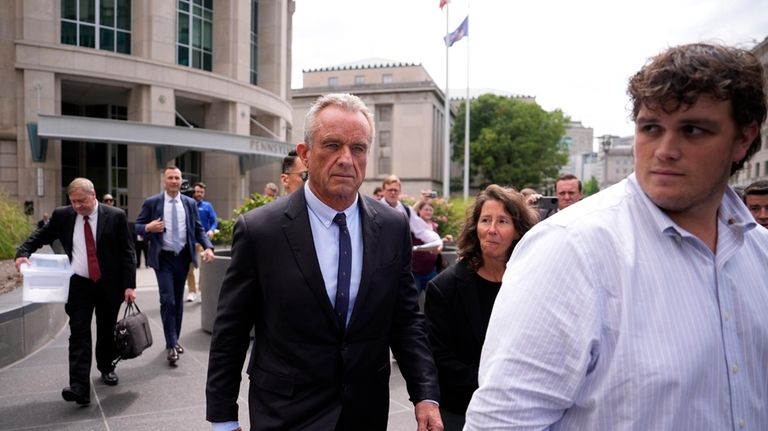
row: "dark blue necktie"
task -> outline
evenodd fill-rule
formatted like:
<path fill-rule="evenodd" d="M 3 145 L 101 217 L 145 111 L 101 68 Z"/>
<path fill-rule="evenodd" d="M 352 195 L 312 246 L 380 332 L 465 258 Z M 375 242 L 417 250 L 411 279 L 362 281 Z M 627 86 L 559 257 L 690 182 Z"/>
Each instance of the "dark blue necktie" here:
<path fill-rule="evenodd" d="M 351 246 L 351 241 L 346 222 L 346 217 L 344 213 L 338 213 L 332 221 L 339 226 L 339 253 L 337 283 L 337 288 L 335 302 L 335 312 L 341 328 L 346 328 L 348 306 L 349 308 L 349 297 L 351 274 L 352 253 Z"/>

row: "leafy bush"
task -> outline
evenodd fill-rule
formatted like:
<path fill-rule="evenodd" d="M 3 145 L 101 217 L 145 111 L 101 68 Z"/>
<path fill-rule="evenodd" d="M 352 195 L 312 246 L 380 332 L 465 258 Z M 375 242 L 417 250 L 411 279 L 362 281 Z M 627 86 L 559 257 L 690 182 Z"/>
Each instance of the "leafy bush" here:
<path fill-rule="evenodd" d="M 16 249 L 29 235 L 33 227 L 23 210 L 20 204 L 11 200 L 4 194 L 0 192 L 0 259 L 9 259 L 15 256 Z"/>
<path fill-rule="evenodd" d="M 234 227 L 237 217 L 253 209 L 264 205 L 274 200 L 274 198 L 266 195 L 262 195 L 258 193 L 253 193 L 241 206 L 233 210 L 233 217 L 229 219 L 218 219 L 219 225 L 219 232 L 214 239 L 217 244 L 222 244 L 231 245 L 232 241 Z"/>
<path fill-rule="evenodd" d="M 442 198 L 431 199 L 430 203 L 434 209 L 432 220 L 438 224 L 438 234 L 442 237 L 451 234 L 455 240 L 461 230 L 465 215 L 465 210 L 467 206 L 464 202 L 462 198 L 451 198 L 449 201 Z M 407 195 L 401 195 L 401 200 L 404 204 L 412 206 L 416 203 L 415 199 Z"/>

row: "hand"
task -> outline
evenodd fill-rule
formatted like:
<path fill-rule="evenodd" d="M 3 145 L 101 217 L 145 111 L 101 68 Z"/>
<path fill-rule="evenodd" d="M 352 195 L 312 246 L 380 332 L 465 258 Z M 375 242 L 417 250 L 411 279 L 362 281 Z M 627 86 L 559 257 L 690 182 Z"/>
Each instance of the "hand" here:
<path fill-rule="evenodd" d="M 417 431 L 443 431 L 444 427 L 440 416 L 439 407 L 435 403 L 428 401 L 421 401 L 415 405 L 415 414 L 417 422 Z"/>
<path fill-rule="evenodd" d="M 444 237 L 443 238 L 443 242 L 453 242 L 454 240 L 452 235 L 449 234 Z"/>
<path fill-rule="evenodd" d="M 15 266 L 18 273 L 20 270 L 21 265 L 24 264 L 30 265 L 30 262 L 28 258 L 26 257 L 20 257 L 16 259 L 15 260 Z"/>
<path fill-rule="evenodd" d="M 128 303 L 134 302 L 136 298 L 135 289 L 130 288 L 126 288 L 124 292 L 124 300 L 127 304 Z"/>
<path fill-rule="evenodd" d="M 544 196 L 543 195 L 536 193 L 535 193 L 526 197 L 526 204 L 530 206 L 534 206 L 537 204 L 538 200 L 542 198 Z"/>
<path fill-rule="evenodd" d="M 214 258 L 213 250 L 211 249 L 205 249 L 201 254 L 201 255 L 203 262 L 208 263 L 212 262 Z"/>
<path fill-rule="evenodd" d="M 158 218 L 145 225 L 145 231 L 152 233 L 159 233 L 164 231 L 164 223 L 161 218 Z"/>
<path fill-rule="evenodd" d="M 213 230 L 209 230 L 207 233 L 208 238 L 211 240 L 214 238 L 215 232 Z"/>

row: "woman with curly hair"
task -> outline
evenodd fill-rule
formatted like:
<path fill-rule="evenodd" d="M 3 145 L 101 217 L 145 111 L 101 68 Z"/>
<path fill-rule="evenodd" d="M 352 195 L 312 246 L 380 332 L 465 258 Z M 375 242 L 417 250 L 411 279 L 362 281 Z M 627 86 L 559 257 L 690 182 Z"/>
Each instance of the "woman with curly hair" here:
<path fill-rule="evenodd" d="M 470 209 L 457 243 L 459 260 L 428 283 L 425 305 L 430 341 L 435 362 L 437 366 L 441 393 L 440 408 L 446 431 L 462 429 L 466 410 L 473 392 L 478 386 L 478 371 L 481 350 L 494 301 L 499 291 L 506 264 L 517 242 L 539 219 L 526 203 L 525 198 L 515 190 L 492 184 L 477 196 L 474 206 Z"/>

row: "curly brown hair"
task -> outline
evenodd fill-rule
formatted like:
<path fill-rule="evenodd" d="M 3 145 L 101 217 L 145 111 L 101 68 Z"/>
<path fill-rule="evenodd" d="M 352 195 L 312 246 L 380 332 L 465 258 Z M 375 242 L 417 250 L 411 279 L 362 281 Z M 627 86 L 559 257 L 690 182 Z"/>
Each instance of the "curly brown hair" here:
<path fill-rule="evenodd" d="M 661 110 L 668 114 L 687 108 L 695 104 L 701 95 L 707 95 L 722 101 L 731 101 L 732 118 L 739 130 L 756 122 L 758 127 L 758 133 L 743 159 L 733 164 L 731 168 L 731 175 L 739 170 L 760 147 L 761 137 L 759 129 L 766 118 L 766 99 L 764 70 L 760 62 L 751 52 L 737 48 L 705 43 L 695 43 L 670 48 L 650 59 L 642 69 L 630 79 L 627 91 L 633 104 L 632 120 L 635 121 L 642 105 L 652 110 Z"/>
<path fill-rule="evenodd" d="M 524 196 L 512 188 L 506 188 L 493 184 L 478 194 L 473 206 L 468 209 L 465 221 L 457 242 L 457 253 L 460 259 L 465 260 L 473 270 L 478 271 L 484 264 L 477 228 L 483 206 L 488 201 L 499 201 L 512 218 L 518 238 L 513 241 L 507 253 L 507 259 L 511 256 L 512 252 L 522 236 L 532 228 L 538 221 L 538 217 L 526 203 Z"/>

